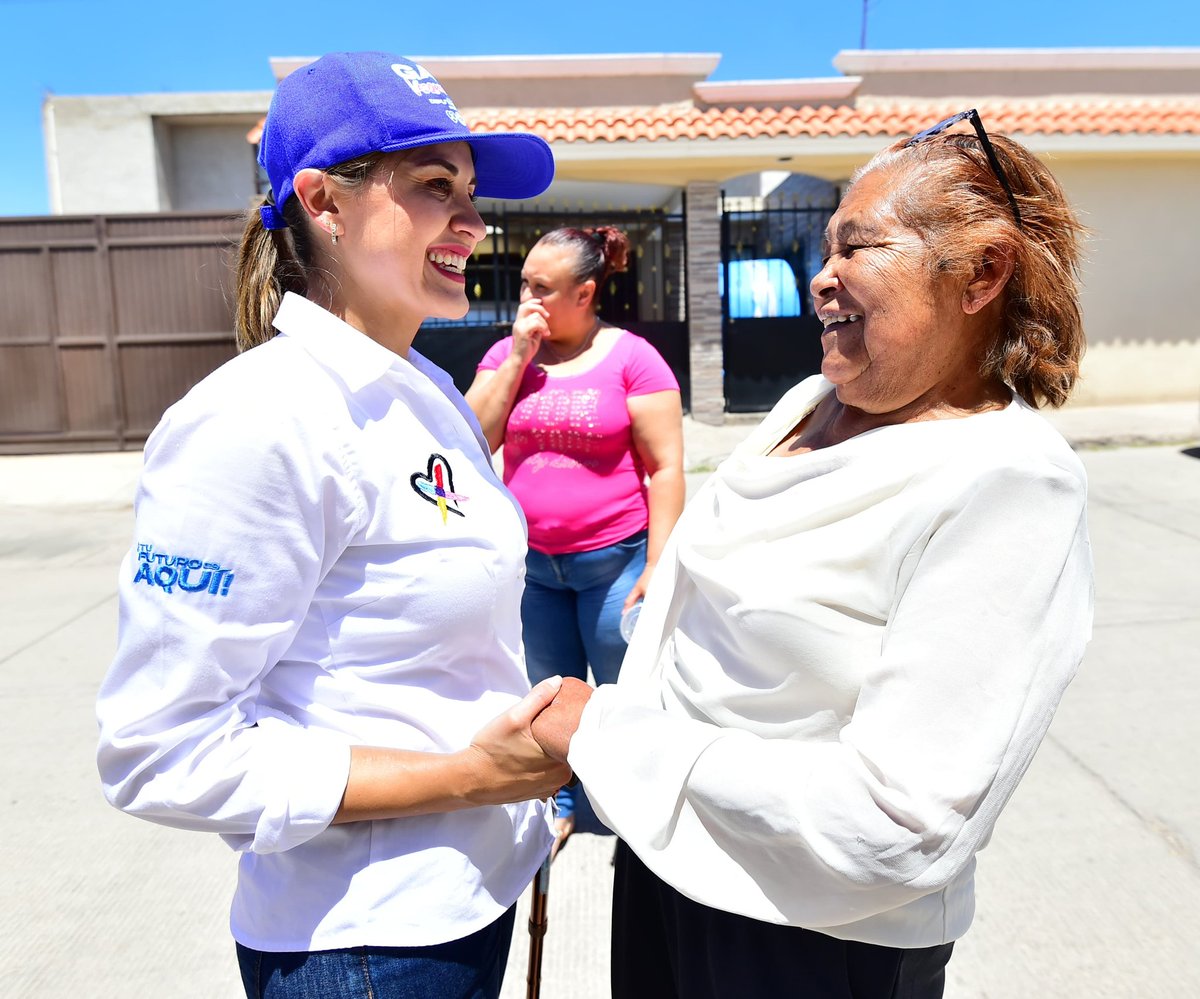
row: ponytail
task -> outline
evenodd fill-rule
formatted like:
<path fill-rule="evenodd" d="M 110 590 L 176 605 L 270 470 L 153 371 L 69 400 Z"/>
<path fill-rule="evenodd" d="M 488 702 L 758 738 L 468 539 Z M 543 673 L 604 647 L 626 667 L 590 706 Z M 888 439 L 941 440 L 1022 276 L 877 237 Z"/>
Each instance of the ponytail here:
<path fill-rule="evenodd" d="M 287 225 L 285 229 L 267 230 L 263 224 L 258 206 L 250 208 L 239 247 L 236 288 L 235 328 L 238 351 L 244 351 L 272 339 L 275 334 L 273 321 L 285 293 L 290 292 L 307 297 L 319 253 L 311 237 L 311 224 L 295 195 L 289 196 L 281 210 Z M 328 168 L 324 172 L 339 182 L 346 191 L 352 193 L 362 189 L 383 161 L 385 154 L 371 153 Z M 269 194 L 261 205 L 274 204 Z"/>
<path fill-rule="evenodd" d="M 238 351 L 244 351 L 270 340 L 275 334 L 273 321 L 285 293 L 289 291 L 305 296 L 307 289 L 306 268 L 299 257 L 294 234 L 306 232 L 303 220 L 289 218 L 295 211 L 295 201 L 289 197 L 284 213 L 289 223 L 288 229 L 266 230 L 257 206 L 250 209 L 240 243 L 237 270 L 235 326 Z M 268 197 L 263 203 L 271 203 Z"/>

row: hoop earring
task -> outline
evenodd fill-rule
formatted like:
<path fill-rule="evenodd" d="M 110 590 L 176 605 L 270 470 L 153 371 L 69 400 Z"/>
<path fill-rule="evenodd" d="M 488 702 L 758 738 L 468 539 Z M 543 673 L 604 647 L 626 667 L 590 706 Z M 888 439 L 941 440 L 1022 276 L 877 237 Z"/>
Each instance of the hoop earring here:
<path fill-rule="evenodd" d="M 332 240 L 332 245 L 337 245 L 338 241 L 338 227 L 336 222 L 331 222 L 329 225 L 329 230 Z"/>

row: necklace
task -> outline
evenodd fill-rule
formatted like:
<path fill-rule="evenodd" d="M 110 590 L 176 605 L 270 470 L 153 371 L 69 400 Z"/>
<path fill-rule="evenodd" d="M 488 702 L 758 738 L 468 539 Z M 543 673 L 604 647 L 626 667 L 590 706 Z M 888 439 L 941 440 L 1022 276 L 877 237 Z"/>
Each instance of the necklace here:
<path fill-rule="evenodd" d="M 601 320 L 597 318 L 592 328 L 578 347 L 569 353 L 561 354 L 547 341 L 543 340 L 541 344 L 554 359 L 556 363 L 565 363 L 578 357 L 590 347 L 601 326 Z"/>

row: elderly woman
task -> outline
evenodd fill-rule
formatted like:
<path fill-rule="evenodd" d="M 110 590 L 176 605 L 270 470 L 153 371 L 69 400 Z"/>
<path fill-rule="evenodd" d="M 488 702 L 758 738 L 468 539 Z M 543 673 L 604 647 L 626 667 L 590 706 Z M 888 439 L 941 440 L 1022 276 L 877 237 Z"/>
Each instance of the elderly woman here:
<path fill-rule="evenodd" d="M 940 996 L 952 945 L 973 919 L 975 858 L 1032 758 L 1091 635 L 1092 572 L 1085 518 L 1085 475 L 1078 459 L 1035 408 L 1064 403 L 1076 377 L 1083 344 L 1076 283 L 1081 228 L 1050 172 L 1016 142 L 986 133 L 970 111 L 881 153 L 859 171 L 828 227 L 824 264 L 810 288 L 824 327 L 822 373 L 797 385 L 705 484 L 668 540 L 617 685 L 590 692 L 569 682 L 533 727 L 549 754 L 567 757 L 605 820 L 620 836 L 614 909 L 613 992 L 615 999 L 795 995 L 829 997 Z M 966 119 L 975 133 L 946 131 Z"/>

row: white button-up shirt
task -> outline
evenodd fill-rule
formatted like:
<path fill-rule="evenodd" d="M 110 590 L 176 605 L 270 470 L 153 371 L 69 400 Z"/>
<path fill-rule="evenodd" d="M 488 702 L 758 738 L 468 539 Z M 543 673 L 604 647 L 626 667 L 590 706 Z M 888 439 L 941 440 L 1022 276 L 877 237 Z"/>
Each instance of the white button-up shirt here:
<path fill-rule="evenodd" d="M 99 765 L 108 799 L 124 810 L 168 825 L 219 832 L 242 856 L 231 925 L 237 941 L 260 950 L 316 950 L 359 945 L 425 945 L 462 937 L 490 923 L 512 904 L 544 858 L 551 836 L 543 803 L 474 808 L 446 814 L 330 826 L 346 785 L 353 744 L 442 753 L 462 749 L 478 729 L 529 691 L 522 656 L 519 609 L 524 579 L 525 523 L 517 503 L 495 476 L 476 420 L 447 375 L 414 351 L 404 360 L 304 298 L 288 294 L 274 323 L 282 334 L 223 365 L 170 408 L 148 442 L 136 507 L 136 538 L 120 574 L 120 629 L 117 656 L 101 688 Z"/>

